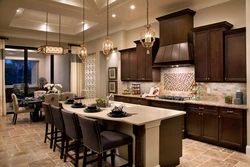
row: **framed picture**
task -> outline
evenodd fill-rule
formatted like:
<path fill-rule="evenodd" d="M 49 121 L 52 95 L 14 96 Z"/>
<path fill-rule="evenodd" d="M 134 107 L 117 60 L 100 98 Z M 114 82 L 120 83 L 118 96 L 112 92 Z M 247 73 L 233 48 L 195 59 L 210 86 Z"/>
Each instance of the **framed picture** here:
<path fill-rule="evenodd" d="M 109 67 L 108 72 L 108 79 L 113 80 L 117 79 L 117 67 Z"/>
<path fill-rule="evenodd" d="M 117 93 L 117 81 L 109 81 L 108 86 L 109 93 Z"/>

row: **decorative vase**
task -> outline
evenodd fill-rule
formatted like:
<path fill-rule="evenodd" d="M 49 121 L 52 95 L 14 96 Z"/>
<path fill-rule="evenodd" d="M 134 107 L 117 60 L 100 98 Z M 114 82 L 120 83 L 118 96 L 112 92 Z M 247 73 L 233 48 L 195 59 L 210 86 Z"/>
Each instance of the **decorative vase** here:
<path fill-rule="evenodd" d="M 232 97 L 230 100 L 229 98 L 225 98 L 225 103 L 230 104 L 232 104 Z"/>

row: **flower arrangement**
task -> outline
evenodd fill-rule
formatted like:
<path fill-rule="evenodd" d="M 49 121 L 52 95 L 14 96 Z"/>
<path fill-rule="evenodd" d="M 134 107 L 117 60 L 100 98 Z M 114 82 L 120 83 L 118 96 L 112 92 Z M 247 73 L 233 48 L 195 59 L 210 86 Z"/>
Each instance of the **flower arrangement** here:
<path fill-rule="evenodd" d="M 58 87 L 59 88 L 63 88 L 61 84 L 52 84 L 54 83 L 51 84 L 47 83 L 49 84 L 45 84 L 44 87 L 45 88 L 48 90 L 47 93 L 59 93 Z"/>

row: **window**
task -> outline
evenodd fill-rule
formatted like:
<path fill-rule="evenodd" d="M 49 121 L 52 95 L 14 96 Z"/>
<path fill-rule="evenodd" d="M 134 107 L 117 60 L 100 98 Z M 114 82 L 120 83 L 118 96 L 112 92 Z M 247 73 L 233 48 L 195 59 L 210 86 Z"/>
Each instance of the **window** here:
<path fill-rule="evenodd" d="M 24 83 L 24 60 L 16 60 L 6 59 L 5 62 L 5 85 L 11 85 L 19 83 Z M 32 60 L 28 60 L 28 75 L 27 73 L 28 79 L 28 83 L 31 84 L 37 84 L 37 77 L 38 61 Z"/>

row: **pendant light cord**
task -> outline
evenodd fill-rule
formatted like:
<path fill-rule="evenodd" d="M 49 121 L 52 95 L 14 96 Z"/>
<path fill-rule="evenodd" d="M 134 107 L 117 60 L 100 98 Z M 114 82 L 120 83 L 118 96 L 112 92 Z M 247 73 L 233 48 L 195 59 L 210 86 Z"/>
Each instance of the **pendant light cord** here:
<path fill-rule="evenodd" d="M 60 40 L 61 28 L 61 15 L 59 15 L 59 47 L 60 45 Z"/>
<path fill-rule="evenodd" d="M 46 46 L 47 44 L 47 33 L 48 21 L 48 13 L 46 13 Z"/>
<path fill-rule="evenodd" d="M 83 13 L 82 17 L 83 21 L 82 23 L 83 29 L 82 35 L 83 45 L 84 43 L 84 23 L 85 25 L 84 20 L 84 6 L 85 8 L 84 0 L 83 1 Z"/>
<path fill-rule="evenodd" d="M 148 15 L 148 8 L 149 4 L 148 0 L 147 1 L 147 14 L 146 12 L 147 16 L 147 27 L 149 22 Z"/>
<path fill-rule="evenodd" d="M 109 0 L 107 0 L 107 35 L 107 37 L 109 33 L 108 32 L 109 31 L 108 26 L 109 18 L 108 20 L 109 10 Z"/>

